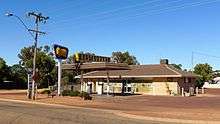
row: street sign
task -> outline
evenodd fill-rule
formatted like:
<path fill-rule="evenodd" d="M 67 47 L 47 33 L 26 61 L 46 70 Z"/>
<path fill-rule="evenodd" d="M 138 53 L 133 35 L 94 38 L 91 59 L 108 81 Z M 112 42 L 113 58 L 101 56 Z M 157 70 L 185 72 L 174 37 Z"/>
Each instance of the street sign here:
<path fill-rule="evenodd" d="M 94 62 L 110 62 L 111 60 L 111 58 L 109 57 L 102 56 L 98 56 L 94 54 L 84 53 L 76 53 L 75 55 L 74 53 L 73 59 L 75 63 L 79 63 Z"/>
<path fill-rule="evenodd" d="M 28 99 L 31 99 L 32 89 L 32 74 L 28 74 L 28 82 L 27 86 L 28 84 L 27 89 L 27 95 Z"/>
<path fill-rule="evenodd" d="M 31 90 L 32 88 L 32 80 L 33 82 L 32 78 L 32 74 L 28 74 L 28 90 Z"/>
<path fill-rule="evenodd" d="M 56 58 L 57 60 L 58 58 L 58 87 L 57 85 L 58 89 L 58 94 L 57 92 L 58 96 L 61 94 L 61 83 L 62 71 L 61 67 L 62 63 L 62 59 L 67 59 L 69 50 L 67 49 L 69 48 L 59 45 L 55 44 L 54 47 L 54 51 Z"/>
<path fill-rule="evenodd" d="M 75 55 L 74 53 L 74 57 L 75 63 L 79 63 L 80 61 L 79 53 L 77 51 Z"/>
<path fill-rule="evenodd" d="M 55 44 L 54 47 L 54 52 L 57 59 L 67 59 L 69 50 L 67 50 L 69 49 L 65 47 L 60 45 Z"/>

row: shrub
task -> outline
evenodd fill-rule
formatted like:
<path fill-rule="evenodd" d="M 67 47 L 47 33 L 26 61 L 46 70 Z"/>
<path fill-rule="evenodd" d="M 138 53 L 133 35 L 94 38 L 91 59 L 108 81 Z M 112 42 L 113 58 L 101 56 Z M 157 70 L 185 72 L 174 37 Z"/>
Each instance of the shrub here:
<path fill-rule="evenodd" d="M 78 95 L 85 100 L 92 100 L 92 98 L 89 93 L 85 92 L 82 92 Z"/>
<path fill-rule="evenodd" d="M 86 92 L 82 92 L 84 91 L 80 92 L 79 97 L 83 98 L 83 97 Z"/>
<path fill-rule="evenodd" d="M 80 92 L 78 91 L 70 91 L 69 96 L 79 96 Z"/>
<path fill-rule="evenodd" d="M 79 96 L 80 92 L 78 91 L 65 90 L 62 92 L 62 96 Z"/>
<path fill-rule="evenodd" d="M 89 93 L 85 92 L 81 92 L 81 93 L 78 91 L 76 91 L 64 90 L 62 93 L 63 96 L 73 96 L 71 97 L 76 96 L 78 96 L 84 99 L 85 100 L 92 100 L 92 98 Z"/>
<path fill-rule="evenodd" d="M 62 96 L 69 96 L 70 94 L 70 90 L 65 90 L 62 92 Z"/>
<path fill-rule="evenodd" d="M 51 90 L 46 89 L 48 90 L 44 90 L 40 93 L 43 94 L 51 94 Z"/>

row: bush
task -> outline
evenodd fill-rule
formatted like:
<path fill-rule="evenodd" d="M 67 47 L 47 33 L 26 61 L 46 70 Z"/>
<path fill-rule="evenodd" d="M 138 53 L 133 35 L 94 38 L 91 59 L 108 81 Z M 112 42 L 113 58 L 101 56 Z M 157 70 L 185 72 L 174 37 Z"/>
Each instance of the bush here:
<path fill-rule="evenodd" d="M 85 92 L 81 92 L 81 94 L 79 91 L 75 91 L 65 90 L 62 92 L 62 96 L 69 96 L 73 97 L 74 96 L 78 96 L 84 99 L 85 100 L 92 100 L 92 98 L 89 93 Z"/>
<path fill-rule="evenodd" d="M 82 92 L 78 95 L 85 100 L 92 100 L 92 97 L 88 94 L 90 93 L 84 92 Z"/>
<path fill-rule="evenodd" d="M 78 91 L 65 90 L 62 92 L 62 96 L 79 96 L 80 92 Z"/>
<path fill-rule="evenodd" d="M 195 87 L 203 88 L 201 87 L 203 86 L 205 81 L 200 80 L 202 79 L 198 79 L 197 78 L 196 83 Z"/>
<path fill-rule="evenodd" d="M 86 92 L 82 92 L 84 91 L 80 92 L 79 97 L 83 98 L 83 97 Z"/>
<path fill-rule="evenodd" d="M 80 92 L 78 91 L 70 91 L 69 96 L 79 96 Z"/>
<path fill-rule="evenodd" d="M 69 96 L 70 94 L 70 90 L 65 90 L 62 92 L 62 96 Z"/>
<path fill-rule="evenodd" d="M 46 89 L 48 90 L 44 90 L 40 93 L 43 94 L 51 94 L 51 90 Z"/>

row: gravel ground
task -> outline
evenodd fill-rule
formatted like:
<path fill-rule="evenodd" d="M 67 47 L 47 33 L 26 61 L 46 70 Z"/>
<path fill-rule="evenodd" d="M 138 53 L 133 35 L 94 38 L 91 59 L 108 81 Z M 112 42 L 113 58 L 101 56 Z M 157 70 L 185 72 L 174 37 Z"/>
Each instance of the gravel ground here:
<path fill-rule="evenodd" d="M 95 110 L 80 108 L 71 108 L 59 107 L 43 105 L 29 104 L 20 103 L 12 102 L 0 101 L 0 120 L 1 124 L 169 124 L 171 123 L 151 120 L 151 121 L 144 120 L 124 117 L 119 116 L 113 113 L 101 111 L 102 110 Z"/>
<path fill-rule="evenodd" d="M 38 100 L 36 101 L 47 103 L 59 104 L 77 106 L 93 108 L 107 109 L 114 110 L 119 110 L 126 113 L 131 114 L 137 115 L 157 117 L 168 118 L 182 119 L 199 120 L 215 120 L 220 121 L 220 90 L 215 89 L 209 90 L 206 90 L 206 95 L 198 97 L 185 97 L 153 96 L 142 95 L 128 96 L 117 96 L 113 97 L 101 96 L 94 96 L 92 101 L 85 101 L 78 97 L 61 97 L 49 98 L 45 95 L 38 95 Z M 0 94 L 0 98 L 6 98 L 22 100 L 27 100 L 24 94 L 7 94 L 3 93 L 5 94 Z"/>

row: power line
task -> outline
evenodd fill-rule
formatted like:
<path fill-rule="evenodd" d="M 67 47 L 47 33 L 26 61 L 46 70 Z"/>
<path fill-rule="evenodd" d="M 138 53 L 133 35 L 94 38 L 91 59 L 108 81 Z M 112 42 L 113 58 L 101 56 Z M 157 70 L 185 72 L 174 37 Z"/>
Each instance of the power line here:
<path fill-rule="evenodd" d="M 104 1 L 99 4 L 96 4 L 93 2 L 93 4 L 95 4 L 96 5 L 95 8 L 91 8 L 91 6 L 92 4 L 90 4 L 90 8 L 88 5 L 86 9 L 88 11 L 98 10 L 99 8 L 100 7 L 101 7 L 106 4 L 112 3 L 114 1 Z M 64 15 L 66 14 L 64 13 L 58 13 L 60 14 L 56 14 L 54 17 L 54 18 L 63 16 Z M 80 7 L 80 8 L 76 10 L 79 11 L 83 9 L 83 7 Z M 67 9 L 69 8 L 65 8 L 62 10 Z M 73 7 L 71 7 L 68 9 L 72 8 L 73 10 Z M 81 4 L 81 6 L 82 6 L 82 5 Z"/>
<path fill-rule="evenodd" d="M 62 1 L 60 4 L 58 1 L 58 3 L 54 5 L 54 2 L 53 4 L 52 2 L 53 6 L 48 9 L 48 8 L 49 7 L 45 8 L 48 13 L 46 14 L 50 14 L 57 13 L 59 11 L 61 11 L 65 9 L 66 8 L 72 8 L 77 6 L 84 5 L 86 1 L 79 0 L 78 3 L 76 1 L 78 0 L 72 0 L 64 2 Z M 78 4 L 75 4 L 76 3 Z"/>
<path fill-rule="evenodd" d="M 152 13 L 150 12 L 158 11 L 156 7 L 161 7 L 161 5 L 167 5 L 165 4 L 170 5 L 174 4 L 172 3 L 177 3 L 181 1 L 184 1 L 182 0 L 175 0 L 177 1 L 173 1 L 162 4 L 150 6 L 153 7 L 155 7 L 151 9 L 146 11 L 139 14 L 133 15 L 135 16 L 131 16 L 123 17 L 123 16 L 116 19 L 123 18 L 127 18 L 138 17 L 138 15 L 149 15 Z M 144 9 L 135 9 L 135 11 L 138 10 L 146 10 Z M 164 10 L 167 8 L 163 9 L 158 9 L 160 10 Z M 169 8 L 169 7 L 170 6 L 166 7 Z M 110 18 L 108 19 L 113 19 L 111 18 Z"/>
<path fill-rule="evenodd" d="M 199 52 L 193 52 L 194 54 L 195 56 L 195 54 L 209 57 L 220 59 L 220 56 L 217 56 L 205 53 Z"/>
<path fill-rule="evenodd" d="M 172 6 L 170 7 L 169 5 L 168 7 L 164 9 L 165 8 L 159 9 L 154 9 L 154 8 L 145 12 L 142 12 L 142 13 L 131 16 L 126 17 L 128 18 L 132 18 L 139 17 L 147 15 L 151 15 L 151 14 L 153 15 L 158 14 L 165 13 L 169 11 L 173 11 L 186 8 L 189 7 L 197 6 L 205 4 L 213 3 L 219 1 L 217 0 L 215 1 L 202 1 L 190 3 L 186 3 L 182 5 Z M 113 14 L 118 14 L 121 12 L 116 13 L 112 13 L 112 10 L 110 10 L 106 12 L 98 13 L 94 14 L 85 16 L 80 16 L 84 18 L 98 15 L 102 15 L 106 16 L 108 14 L 115 15 Z M 173 3 L 177 3 L 183 0 L 175 0 L 177 1 L 173 1 L 165 3 L 164 3 L 157 5 L 153 5 L 150 7 L 159 7 L 164 4 L 168 4 L 168 5 Z M 57 24 L 63 22 L 74 21 L 74 22 L 81 19 L 80 17 L 76 18 L 74 19 L 76 20 L 69 19 L 58 22 Z M 139 10 L 143 10 L 145 9 L 138 8 L 137 9 L 133 9 L 133 12 Z M 156 2 L 157 0 L 155 1 L 151 1 L 150 3 Z M 118 18 L 126 18 L 122 16 L 120 17 Z M 112 18 L 109 19 L 112 20 Z M 167 11 L 165 12 L 162 11 Z M 118 9 L 120 9 L 119 7 Z"/>
<path fill-rule="evenodd" d="M 176 0 L 171 2 L 167 2 L 167 3 L 162 3 L 163 6 L 164 4 L 168 4 L 168 5 L 172 3 L 175 3 L 183 0 Z M 104 20 L 95 20 L 95 21 L 115 20 L 113 18 L 108 18 Z M 150 2 L 148 1 L 148 4 L 156 2 L 156 1 L 159 1 L 157 0 L 155 1 L 155 0 Z M 150 7 L 157 7 L 157 6 L 161 6 L 161 4 L 158 5 L 154 5 Z M 56 24 L 60 23 L 60 22 L 67 22 L 68 20 L 61 21 L 57 23 Z M 73 26 L 75 24 L 79 25 L 77 23 L 71 23 Z M 76 20 L 71 20 L 72 21 L 74 22 L 80 19 L 76 19 Z M 134 12 L 135 10 L 140 10 L 140 9 L 133 9 Z M 106 13 L 106 14 L 111 14 L 111 13 Z M 91 16 L 91 15 L 88 15 L 88 16 Z M 123 16 L 121 18 L 124 18 Z M 142 6 L 143 4 L 141 4 Z M 140 5 L 140 4 L 137 4 Z M 147 4 L 144 4 L 147 5 Z M 152 10 L 149 10 L 152 11 Z M 99 13 L 96 13 L 99 14 Z M 113 13 L 113 14 L 115 14 Z M 127 7 L 126 7 L 127 8 Z M 118 9 L 117 9 L 118 10 Z M 154 9 L 153 10 L 154 10 Z M 105 15 L 104 15 L 105 16 Z M 101 18 L 102 19 L 102 18 Z M 70 20 L 70 19 L 69 19 Z"/>
<path fill-rule="evenodd" d="M 156 14 L 160 14 L 164 13 L 178 10 L 186 8 L 199 6 L 212 3 L 219 2 L 219 0 L 211 1 L 207 0 L 209 1 L 200 2 L 196 2 L 188 4 L 177 6 L 172 7 L 168 7 L 164 9 L 157 10 L 153 10 L 156 12 L 151 14 L 155 15 Z M 147 13 L 148 12 L 144 13 L 133 16 L 131 17 L 139 17 L 143 16 L 147 14 L 150 15 Z"/>
<path fill-rule="evenodd" d="M 75 19 L 75 20 L 79 20 L 85 18 L 96 16 L 105 15 L 106 14 L 118 12 L 122 10 L 129 9 L 141 6 L 147 5 L 151 3 L 153 3 L 157 1 L 161 1 L 159 0 L 151 0 L 153 1 L 148 1 L 146 2 L 133 5 L 127 6 L 122 7 L 110 10 L 105 11 L 98 13 L 96 13 L 88 15 L 80 16 L 76 18 Z M 68 19 L 66 20 L 61 21 L 58 23 L 63 22 L 67 22 L 73 19 Z"/>
<path fill-rule="evenodd" d="M 124 20 L 120 20 L 118 21 L 123 21 L 124 24 L 126 20 L 127 21 L 133 19 L 131 18 L 136 18 L 148 15 L 152 15 L 166 13 L 168 12 L 177 10 L 191 7 L 201 6 L 207 4 L 214 3 L 212 2 L 217 2 L 220 0 L 216 0 L 211 2 L 206 1 L 200 2 L 187 3 L 182 5 L 173 6 L 169 7 L 171 6 L 162 9 L 156 10 L 158 9 L 153 9 L 145 12 L 143 13 L 137 14 L 133 16 L 129 16 L 126 18 L 127 17 L 112 18 L 108 18 L 104 20 L 95 20 L 96 22 L 99 21 L 114 20 L 122 18 L 122 19 L 125 18 Z M 72 25 L 75 23 L 71 23 Z M 90 23 L 86 23 L 88 24 L 92 24 Z M 86 24 L 82 24 L 82 25 L 86 25 Z M 79 24 L 76 25 L 79 26 Z"/>
<path fill-rule="evenodd" d="M 163 6 L 167 4 L 168 5 L 172 5 L 170 4 L 177 3 L 182 1 L 184 0 L 175 0 L 168 2 L 154 5 L 152 5 L 149 7 L 152 9 L 148 9 L 148 11 L 151 10 L 150 11 L 155 9 L 157 7 L 161 7 L 162 4 Z M 132 12 L 142 11 L 141 10 L 143 11 L 147 9 L 145 8 L 135 8 L 137 9 L 132 9 Z M 120 13 L 110 13 L 110 15 L 117 15 Z M 126 12 L 125 10 L 124 12 Z"/>
<path fill-rule="evenodd" d="M 94 8 L 96 9 L 92 8 L 86 9 L 88 11 L 92 11 L 97 10 L 102 6 L 106 4 L 112 3 L 112 1 L 105 1 L 100 4 L 97 4 L 99 5 Z M 53 19 L 57 18 L 64 16 L 66 13 L 63 13 L 61 12 L 52 17 L 55 18 Z M 57 21 L 53 21 L 52 19 L 52 23 L 50 23 L 50 25 L 54 24 L 58 24 L 59 22 L 58 20 L 57 22 L 58 19 L 55 20 Z M 65 17 L 63 21 L 63 18 L 60 22 L 62 23 L 63 22 L 67 22 L 64 20 L 67 20 Z M 83 9 L 83 7 L 80 7 L 80 8 L 76 10 L 79 11 Z M 67 9 L 68 8 L 63 8 L 63 10 Z M 71 7 L 68 9 L 72 8 L 74 7 Z M 69 14 L 67 14 L 67 15 L 71 15 Z M 72 19 L 67 19 L 70 20 Z M 76 5 L 75 7 L 77 7 Z M 72 12 L 71 14 L 72 15 Z"/>
<path fill-rule="evenodd" d="M 192 71 L 194 69 L 195 59 L 195 55 L 200 55 L 213 58 L 220 59 L 220 56 L 217 56 L 205 53 L 201 52 L 197 52 L 193 51 L 192 54 L 191 62 L 192 66 Z"/>
<path fill-rule="evenodd" d="M 169 12 L 181 9 L 192 7 L 199 6 L 210 3 L 213 3 L 213 1 L 211 2 L 207 2 L 207 1 L 205 2 L 198 2 L 190 3 L 190 4 L 188 3 L 183 5 L 173 6 L 157 10 L 152 10 L 148 11 L 138 14 L 137 14 L 133 16 L 127 16 L 126 19 L 122 20 L 120 20 L 124 22 L 131 19 L 134 18 L 142 17 L 148 15 L 155 15 Z M 121 18 L 125 18 L 123 17 L 118 17 Z"/>

